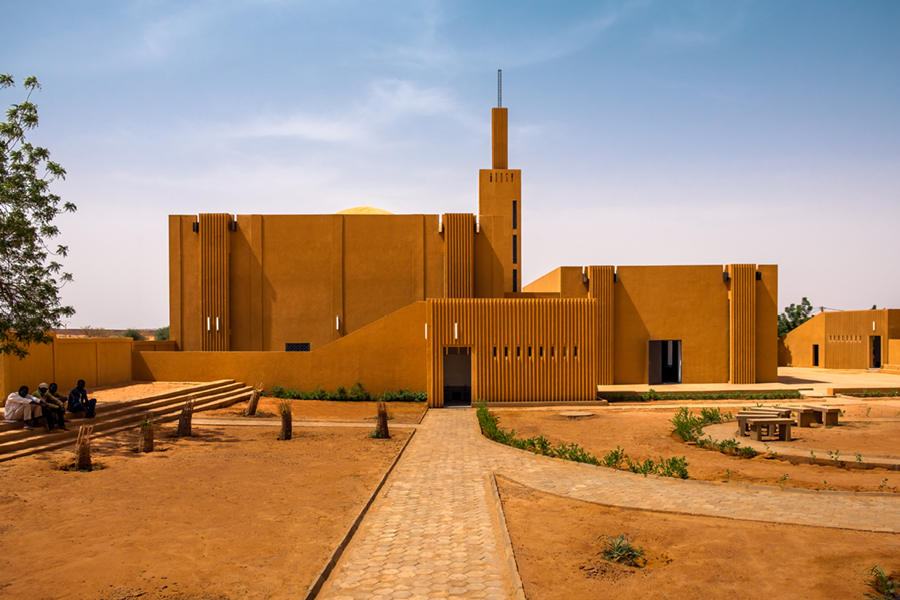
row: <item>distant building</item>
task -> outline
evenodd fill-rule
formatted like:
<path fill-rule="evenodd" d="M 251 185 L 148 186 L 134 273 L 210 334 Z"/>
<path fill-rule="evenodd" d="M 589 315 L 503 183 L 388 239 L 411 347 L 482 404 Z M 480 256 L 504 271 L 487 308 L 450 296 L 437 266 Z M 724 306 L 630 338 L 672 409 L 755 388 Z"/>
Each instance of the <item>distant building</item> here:
<path fill-rule="evenodd" d="M 798 367 L 820 367 L 834 369 L 873 369 L 900 370 L 900 309 L 876 309 L 869 310 L 822 312 L 788 333 L 783 339 L 779 348 L 779 365 Z"/>
<path fill-rule="evenodd" d="M 177 360 L 145 352 L 147 377 L 170 379 L 224 376 L 304 387 L 352 385 L 355 379 L 377 386 L 427 389 L 430 407 L 479 398 L 492 402 L 593 400 L 601 384 L 720 383 L 746 384 L 777 381 L 777 266 L 745 264 L 701 266 L 561 267 L 522 287 L 524 211 L 521 170 L 507 168 L 507 108 L 492 109 L 493 168 L 480 171 L 478 214 L 395 215 L 366 206 L 332 215 L 249 215 L 210 214 L 169 216 L 171 337 L 185 353 Z M 612 223 L 596 223 L 598 237 Z"/>

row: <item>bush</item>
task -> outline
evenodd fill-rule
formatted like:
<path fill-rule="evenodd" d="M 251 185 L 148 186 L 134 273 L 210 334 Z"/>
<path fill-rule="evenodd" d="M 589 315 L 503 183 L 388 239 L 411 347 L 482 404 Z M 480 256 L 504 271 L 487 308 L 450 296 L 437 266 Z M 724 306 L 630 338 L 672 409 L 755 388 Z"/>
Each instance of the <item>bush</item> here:
<path fill-rule="evenodd" d="M 757 393 L 675 393 L 671 392 L 661 393 L 651 389 L 643 394 L 625 393 L 604 393 L 602 398 L 611 401 L 633 401 L 637 400 L 648 401 L 671 401 L 694 400 L 774 400 L 799 399 L 803 396 L 796 390 L 775 390 Z"/>
<path fill-rule="evenodd" d="M 160 341 L 168 341 L 170 338 L 170 330 L 169 326 L 165 326 L 157 329 L 154 333 L 154 339 Z"/>
<path fill-rule="evenodd" d="M 411 392 L 408 387 L 404 390 L 399 389 L 394 392 L 387 390 L 379 397 L 365 389 L 364 385 L 357 381 L 349 390 L 339 386 L 335 392 L 328 392 L 320 386 L 309 392 L 287 389 L 281 386 L 273 386 L 266 395 L 276 398 L 285 399 L 309 400 L 348 401 L 376 401 L 380 400 L 386 402 L 427 402 L 427 392 Z"/>
<path fill-rule="evenodd" d="M 142 341 L 146 339 L 144 335 L 138 330 L 133 328 L 128 328 L 130 329 L 126 329 L 122 335 L 122 337 L 127 338 L 131 338 L 135 341 Z"/>
<path fill-rule="evenodd" d="M 674 428 L 674 432 L 685 441 L 696 441 L 699 437 L 703 435 L 702 426 L 704 422 L 703 418 L 699 417 L 694 417 L 692 412 L 689 412 L 686 407 L 682 407 L 670 421 Z"/>

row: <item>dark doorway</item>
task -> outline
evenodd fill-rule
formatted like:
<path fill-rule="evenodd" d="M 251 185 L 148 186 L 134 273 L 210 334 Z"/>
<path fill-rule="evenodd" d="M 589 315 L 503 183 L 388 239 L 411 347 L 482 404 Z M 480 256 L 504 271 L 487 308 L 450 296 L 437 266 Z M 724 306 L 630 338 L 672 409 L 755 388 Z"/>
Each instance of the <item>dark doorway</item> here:
<path fill-rule="evenodd" d="M 881 348 L 881 336 L 870 336 L 871 342 L 872 355 L 871 362 L 871 368 L 881 368 L 882 349 Z"/>
<path fill-rule="evenodd" d="M 650 340 L 649 349 L 648 384 L 681 383 L 681 340 Z"/>
<path fill-rule="evenodd" d="M 463 406 L 471 406 L 471 349 L 467 347 L 460 348 L 445 348 L 443 360 L 444 400 L 444 407 Z"/>
<path fill-rule="evenodd" d="M 819 364 L 819 345 L 815 344 L 812 348 L 812 365 L 818 368 Z"/>

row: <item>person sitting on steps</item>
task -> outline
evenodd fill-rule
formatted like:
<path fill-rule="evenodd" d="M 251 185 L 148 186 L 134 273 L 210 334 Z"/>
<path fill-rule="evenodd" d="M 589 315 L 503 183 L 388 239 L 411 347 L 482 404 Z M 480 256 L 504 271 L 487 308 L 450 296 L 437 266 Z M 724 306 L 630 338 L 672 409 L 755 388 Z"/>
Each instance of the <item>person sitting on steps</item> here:
<path fill-rule="evenodd" d="M 35 396 L 47 404 L 45 415 L 47 419 L 48 425 L 51 431 L 57 428 L 66 431 L 64 416 L 66 411 L 66 399 L 56 394 L 57 388 L 55 383 L 49 385 L 42 382 L 39 386 Z"/>
<path fill-rule="evenodd" d="M 68 399 L 68 412 L 73 413 L 83 411 L 87 418 L 94 418 L 96 414 L 96 399 L 89 399 L 85 389 L 85 380 L 78 380 L 77 385 L 69 394 Z"/>
<path fill-rule="evenodd" d="M 28 386 L 21 386 L 18 392 L 13 392 L 7 397 L 4 409 L 4 421 L 11 422 L 21 420 L 25 422 L 24 428 L 28 430 L 36 429 L 38 425 L 38 420 L 42 415 L 41 400 L 30 395 Z"/>

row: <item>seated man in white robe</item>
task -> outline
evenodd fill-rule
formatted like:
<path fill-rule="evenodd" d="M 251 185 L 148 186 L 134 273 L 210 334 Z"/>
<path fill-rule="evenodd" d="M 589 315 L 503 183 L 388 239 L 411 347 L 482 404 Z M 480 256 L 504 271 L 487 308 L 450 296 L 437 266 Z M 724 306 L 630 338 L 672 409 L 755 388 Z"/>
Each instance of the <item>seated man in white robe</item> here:
<path fill-rule="evenodd" d="M 9 422 L 21 420 L 25 420 L 25 429 L 35 429 L 37 425 L 37 419 L 42 416 L 41 400 L 30 395 L 28 386 L 21 386 L 18 392 L 13 392 L 7 397 L 4 409 L 4 420 Z"/>

